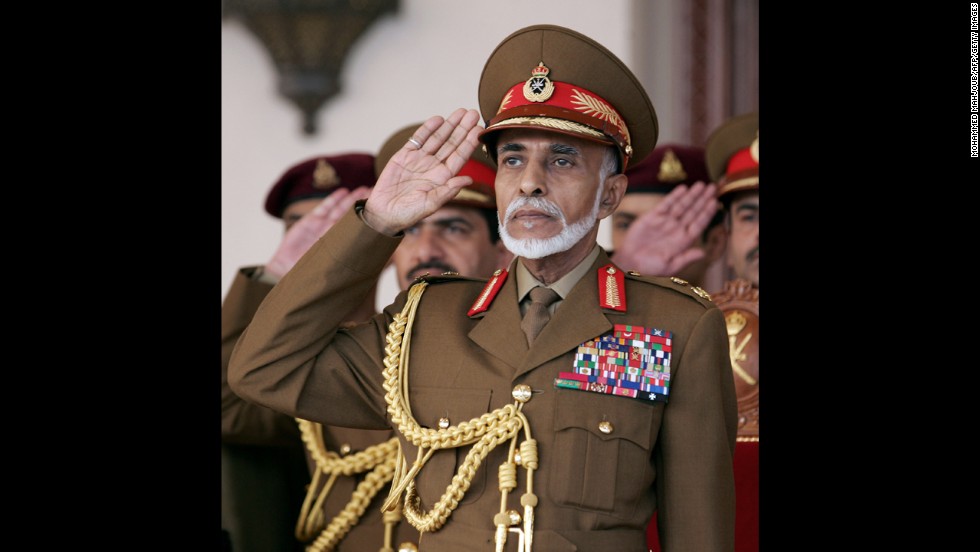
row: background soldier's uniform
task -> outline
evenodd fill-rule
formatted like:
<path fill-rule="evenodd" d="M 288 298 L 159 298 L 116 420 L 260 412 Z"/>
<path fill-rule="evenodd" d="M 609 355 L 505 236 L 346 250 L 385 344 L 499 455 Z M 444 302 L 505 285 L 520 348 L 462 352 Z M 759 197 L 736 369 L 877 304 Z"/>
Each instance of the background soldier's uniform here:
<path fill-rule="evenodd" d="M 748 280 L 737 278 L 725 283 L 722 289 L 713 295 L 726 317 L 739 411 L 739 420 L 734 462 L 738 510 L 736 514 L 736 552 L 755 552 L 759 550 L 759 456 L 760 436 L 759 413 L 759 291 Z M 706 144 L 706 159 L 712 180 L 718 184 L 717 198 L 728 201 L 739 192 L 759 191 L 759 113 L 748 113 L 731 118 L 713 131 Z"/>
<path fill-rule="evenodd" d="M 302 551 L 306 546 L 295 537 L 298 518 L 317 466 L 302 438 L 298 422 L 294 417 L 248 402 L 232 392 L 227 382 L 228 363 L 235 344 L 274 284 L 261 277 L 262 266 L 240 268 L 222 304 L 222 525 L 229 529 L 234 552 L 271 552 Z M 294 201 L 326 197 L 340 187 L 351 191 L 359 186 L 372 186 L 375 178 L 374 156 L 360 152 L 329 156 L 317 156 L 295 164 L 284 172 L 270 190 L 264 207 L 271 216 L 281 218 L 286 207 Z M 377 551 L 383 546 L 386 529 L 379 509 L 387 495 L 386 486 L 374 498 L 360 518 L 332 550 L 339 552 Z M 326 450 L 346 457 L 385 442 L 393 436 L 393 431 L 366 431 L 324 426 L 321 433 Z M 357 485 L 365 479 L 363 473 L 337 477 L 321 508 L 327 525 L 347 506 Z M 392 539 L 393 545 L 418 542 L 418 531 L 405 521 L 398 523 Z"/>
<path fill-rule="evenodd" d="M 239 270 L 222 306 L 222 421 L 224 438 L 239 444 L 224 444 L 236 465 L 234 476 L 245 477 L 266 465 L 275 463 L 275 469 L 262 469 L 248 485 L 233 486 L 234 500 L 243 517 L 256 517 L 248 514 L 252 509 L 269 504 L 254 505 L 254 501 L 269 497 L 252 487 L 251 491 L 243 487 L 273 485 L 272 496 L 279 499 L 274 503 L 288 505 L 283 511 L 261 511 L 261 523 L 254 527 L 241 529 L 241 535 L 264 542 L 289 543 L 290 549 L 300 550 L 304 548 L 294 535 L 294 530 L 312 473 L 317 468 L 301 439 L 296 418 L 244 401 L 232 393 L 227 384 L 227 363 L 234 345 L 273 285 L 252 278 L 256 267 L 247 267 Z M 380 549 L 384 541 L 385 530 L 380 509 L 387 495 L 387 486 L 374 497 L 360 519 L 336 546 L 337 551 L 374 551 Z M 327 449 L 334 452 L 344 451 L 353 454 L 388 440 L 394 435 L 394 431 L 370 431 L 324 426 L 322 433 Z M 347 505 L 357 484 L 363 480 L 363 475 L 338 477 L 323 506 L 328 523 Z M 397 526 L 393 543 L 418 542 L 418 531 L 402 520 Z"/>

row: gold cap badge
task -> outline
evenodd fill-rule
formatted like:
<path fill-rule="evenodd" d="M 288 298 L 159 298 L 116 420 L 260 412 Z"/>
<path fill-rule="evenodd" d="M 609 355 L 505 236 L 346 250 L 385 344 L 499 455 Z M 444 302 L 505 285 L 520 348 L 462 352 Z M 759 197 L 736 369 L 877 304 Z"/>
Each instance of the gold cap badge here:
<path fill-rule="evenodd" d="M 523 92 L 525 99 L 532 102 L 544 102 L 551 98 L 554 91 L 554 85 L 547 76 L 550 72 L 550 69 L 544 66 L 543 61 L 536 67 L 531 70 L 532 76 L 524 83 Z"/>
<path fill-rule="evenodd" d="M 667 149 L 659 167 L 658 180 L 664 183 L 681 182 L 687 178 L 687 174 L 684 170 L 680 161 L 672 149 Z"/>
<path fill-rule="evenodd" d="M 313 174 L 313 187 L 320 189 L 329 189 L 340 184 L 340 179 L 334 167 L 323 159 L 319 159 Z"/>

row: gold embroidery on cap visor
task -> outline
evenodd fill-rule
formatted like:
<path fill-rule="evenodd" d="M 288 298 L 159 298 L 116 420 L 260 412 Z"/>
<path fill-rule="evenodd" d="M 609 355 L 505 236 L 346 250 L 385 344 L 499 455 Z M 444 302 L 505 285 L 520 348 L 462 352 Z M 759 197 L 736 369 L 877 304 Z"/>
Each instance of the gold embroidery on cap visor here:
<path fill-rule="evenodd" d="M 757 189 L 759 186 L 759 179 L 757 173 L 756 175 L 743 178 L 738 178 L 734 180 L 730 181 L 725 180 L 720 186 L 719 194 L 726 194 L 734 191 L 738 191 L 746 189 Z"/>
<path fill-rule="evenodd" d="M 483 203 L 489 203 L 494 199 L 489 196 L 463 187 L 451 201 L 467 201 Z"/>
<path fill-rule="evenodd" d="M 532 117 L 514 117 L 496 122 L 487 127 L 485 132 L 509 127 L 519 127 L 536 126 L 593 138 L 611 145 L 619 145 L 625 154 L 624 165 L 632 155 L 633 149 L 628 143 L 624 146 L 618 144 L 609 136 L 586 125 L 566 120 L 540 116 Z"/>
<path fill-rule="evenodd" d="M 561 119 L 557 119 L 549 117 L 515 117 L 508 119 L 502 120 L 487 127 L 488 130 L 506 126 L 525 126 L 529 125 L 545 127 L 580 134 L 584 134 L 599 139 L 612 142 L 605 134 L 585 125 Z"/>

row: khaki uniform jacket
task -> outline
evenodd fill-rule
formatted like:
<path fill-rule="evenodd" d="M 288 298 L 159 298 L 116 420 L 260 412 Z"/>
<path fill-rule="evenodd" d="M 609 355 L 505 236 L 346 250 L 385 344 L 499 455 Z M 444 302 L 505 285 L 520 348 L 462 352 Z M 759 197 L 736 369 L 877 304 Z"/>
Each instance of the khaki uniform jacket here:
<path fill-rule="evenodd" d="M 413 416 L 424 427 L 436 428 L 441 417 L 456 425 L 513 402 L 511 391 L 517 384 L 529 384 L 535 392 L 523 409 L 538 445 L 539 467 L 535 474 L 534 552 L 585 550 L 646 551 L 645 528 L 656 509 L 664 552 L 731 552 L 734 532 L 734 489 L 732 465 L 737 411 L 725 324 L 719 308 L 666 278 L 626 277 L 626 313 L 600 308 L 596 273 L 611 260 L 602 251 L 590 270 L 561 303 L 530 351 L 519 325 L 521 316 L 516 293 L 516 278 L 509 277 L 485 314 L 466 315 L 486 282 L 457 277 L 435 278 L 422 295 L 415 318 L 410 347 L 409 398 Z M 365 297 L 400 240 L 376 233 L 359 218 L 360 203 L 319 240 L 271 292 L 235 348 L 228 371 L 232 390 L 249 399 L 288 414 L 335 425 L 380 429 L 388 426 L 382 371 L 387 327 L 406 302 L 405 292 L 367 324 L 341 330 L 339 316 Z M 666 404 L 554 387 L 560 371 L 571 371 L 578 344 L 612 331 L 614 324 L 640 325 L 674 332 L 669 400 Z M 501 506 L 496 471 L 507 455 L 506 443 L 491 450 L 449 521 L 438 531 L 421 535 L 421 551 L 494 550 L 494 516 Z M 470 447 L 437 451 L 415 478 L 422 508 L 427 511 L 440 499 Z M 509 496 L 509 507 L 519 511 L 526 471 L 518 469 L 519 485 Z M 402 437 L 402 449 L 410 463 L 416 459 L 417 448 Z M 506 550 L 516 550 L 517 538 L 510 534 Z M 613 424 L 609 434 L 599 430 L 602 421 Z"/>
<path fill-rule="evenodd" d="M 248 325 L 262 301 L 273 288 L 270 284 L 253 279 L 254 267 L 247 267 L 239 270 L 222 305 L 222 439 L 224 443 L 271 446 L 298 447 L 303 449 L 310 474 L 317 468 L 302 440 L 296 419 L 289 415 L 246 401 L 234 393 L 228 385 L 227 376 L 228 362 L 237 339 Z M 379 550 L 383 546 L 385 527 L 379 510 L 388 494 L 388 485 L 378 492 L 357 523 L 333 550 L 358 552 Z M 323 437 L 327 450 L 337 452 L 345 445 L 350 446 L 352 454 L 388 440 L 393 434 L 392 430 L 368 431 L 341 427 L 323 426 Z M 353 476 L 339 476 L 324 503 L 324 511 L 328 523 L 346 506 L 363 475 Z M 418 543 L 418 531 L 403 519 L 398 525 L 392 542 L 395 547 L 404 542 Z M 305 492 L 298 488 L 299 499 L 288 510 L 299 512 Z M 293 516 L 292 523 L 287 529 L 292 539 L 297 518 Z M 296 496 L 297 492 L 290 492 L 286 496 Z"/>

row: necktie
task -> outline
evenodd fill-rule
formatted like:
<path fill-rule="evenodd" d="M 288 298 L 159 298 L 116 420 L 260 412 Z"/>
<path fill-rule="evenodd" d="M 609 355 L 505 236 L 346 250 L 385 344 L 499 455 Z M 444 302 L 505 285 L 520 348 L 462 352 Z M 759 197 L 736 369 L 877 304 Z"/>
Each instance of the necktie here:
<path fill-rule="evenodd" d="M 527 337 L 529 346 L 550 319 L 549 306 L 561 297 L 553 290 L 548 287 L 537 286 L 530 290 L 529 294 L 531 302 L 521 322 L 521 327 Z"/>

